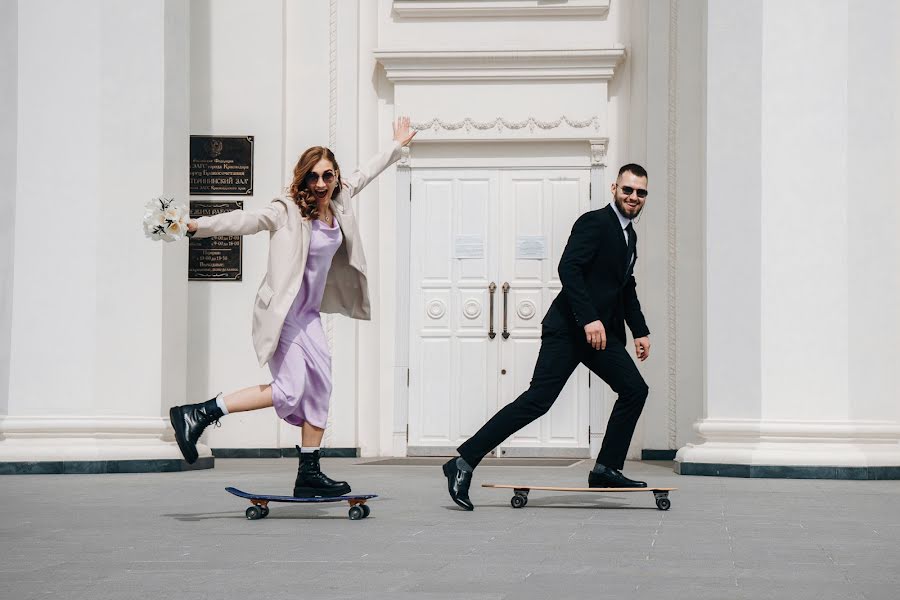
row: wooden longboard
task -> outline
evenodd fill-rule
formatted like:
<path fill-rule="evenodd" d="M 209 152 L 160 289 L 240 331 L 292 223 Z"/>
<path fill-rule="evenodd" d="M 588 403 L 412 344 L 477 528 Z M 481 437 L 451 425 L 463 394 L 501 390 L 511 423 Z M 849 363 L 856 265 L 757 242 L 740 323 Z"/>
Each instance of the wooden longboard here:
<path fill-rule="evenodd" d="M 677 488 L 649 487 L 639 488 L 593 488 L 587 487 L 583 488 L 571 487 L 541 486 L 536 486 L 501 484 L 482 484 L 482 487 L 508 489 L 515 490 L 509 504 L 514 508 L 522 508 L 527 504 L 529 492 L 533 490 L 546 491 L 591 493 L 620 493 L 643 492 L 653 492 L 658 510 L 669 510 L 671 503 L 668 497 L 669 492 L 677 490 Z"/>
<path fill-rule="evenodd" d="M 369 516 L 371 510 L 365 502 L 369 499 L 378 497 L 375 495 L 350 495 L 331 497 L 317 497 L 299 498 L 291 496 L 285 496 L 248 493 L 233 487 L 225 487 L 226 491 L 236 496 L 250 500 L 252 505 L 245 510 L 246 519 L 253 520 L 264 518 L 269 514 L 268 502 L 311 503 L 315 504 L 341 502 L 346 502 L 350 505 L 349 516 L 350 520 L 358 520 Z"/>

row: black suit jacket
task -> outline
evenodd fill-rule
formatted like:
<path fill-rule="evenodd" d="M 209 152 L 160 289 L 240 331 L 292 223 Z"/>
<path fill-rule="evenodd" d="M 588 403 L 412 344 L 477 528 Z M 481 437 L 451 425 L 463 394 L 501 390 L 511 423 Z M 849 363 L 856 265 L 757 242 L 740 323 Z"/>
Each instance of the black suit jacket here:
<path fill-rule="evenodd" d="M 628 249 L 620 222 L 611 205 L 605 208 L 585 213 L 578 218 L 574 225 L 558 267 L 562 289 L 550 307 L 542 323 L 547 327 L 580 330 L 588 323 L 599 320 L 603 323 L 608 337 L 612 335 L 625 343 L 625 322 L 636 339 L 650 334 L 637 297 L 633 269 L 637 258 L 635 233 L 633 260 L 626 266 Z"/>

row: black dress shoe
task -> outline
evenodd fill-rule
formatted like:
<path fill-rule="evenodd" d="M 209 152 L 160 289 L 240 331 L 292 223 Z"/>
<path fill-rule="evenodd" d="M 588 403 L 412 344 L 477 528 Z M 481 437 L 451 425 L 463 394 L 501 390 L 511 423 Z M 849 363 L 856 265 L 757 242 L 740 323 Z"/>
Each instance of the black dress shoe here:
<path fill-rule="evenodd" d="M 646 482 L 629 479 L 622 474 L 619 470 L 610 468 L 597 464 L 589 474 L 589 487 L 594 488 L 643 488 L 647 487 Z"/>
<path fill-rule="evenodd" d="M 459 506 L 465 510 L 471 511 L 475 508 L 469 498 L 469 489 L 473 473 L 459 469 L 456 463 L 455 457 L 443 465 L 442 470 L 448 481 L 448 491 L 452 500 Z"/>
<path fill-rule="evenodd" d="M 348 494 L 352 489 L 346 481 L 335 481 L 322 472 L 320 466 L 320 454 L 319 450 L 309 453 L 303 453 L 297 448 L 300 458 L 297 475 L 293 491 L 293 496 L 299 498 L 326 497 L 334 497 Z"/>
<path fill-rule="evenodd" d="M 198 458 L 196 445 L 201 435 L 207 426 L 213 423 L 218 424 L 218 420 L 223 416 L 223 412 L 218 406 L 217 402 L 215 398 L 205 402 L 197 404 L 172 407 L 169 412 L 170 416 L 170 421 L 174 429 L 176 441 L 185 459 L 189 464 L 193 464 Z"/>

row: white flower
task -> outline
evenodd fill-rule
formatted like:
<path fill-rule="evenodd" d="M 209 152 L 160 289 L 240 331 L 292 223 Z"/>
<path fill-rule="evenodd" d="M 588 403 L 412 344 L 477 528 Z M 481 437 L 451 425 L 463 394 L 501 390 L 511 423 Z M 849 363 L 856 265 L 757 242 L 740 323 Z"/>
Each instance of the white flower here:
<path fill-rule="evenodd" d="M 153 240 L 174 241 L 182 239 L 187 234 L 187 224 L 189 220 L 189 213 L 187 207 L 182 204 L 177 204 L 173 198 L 158 197 L 148 201 L 145 205 L 145 211 L 142 224 L 145 236 Z"/>
<path fill-rule="evenodd" d="M 183 237 L 187 232 L 187 226 L 185 222 L 179 221 L 173 221 L 168 223 L 166 227 L 166 231 L 169 235 L 174 236 L 173 239 L 179 239 Z"/>

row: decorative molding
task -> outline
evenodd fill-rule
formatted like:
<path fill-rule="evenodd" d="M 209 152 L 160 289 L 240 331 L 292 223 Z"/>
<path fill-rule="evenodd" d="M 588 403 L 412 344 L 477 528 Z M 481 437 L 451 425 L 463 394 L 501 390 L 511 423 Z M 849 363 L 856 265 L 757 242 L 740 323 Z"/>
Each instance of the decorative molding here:
<path fill-rule="evenodd" d="M 482 308 L 481 303 L 477 300 L 473 299 L 469 299 L 464 303 L 463 312 L 465 317 L 471 320 L 477 319 L 482 313 Z"/>
<path fill-rule="evenodd" d="M 529 320 L 535 315 L 536 311 L 536 307 L 534 303 L 530 300 L 523 300 L 518 304 L 517 309 L 517 314 L 521 319 L 525 320 Z"/>
<path fill-rule="evenodd" d="M 528 17 L 543 18 L 549 16 L 582 16 L 605 17 L 609 10 L 610 0 L 568 0 L 564 2 L 549 3 L 544 0 L 393 0 L 393 11 L 396 16 L 403 18 L 431 18 L 508 17 Z"/>
<path fill-rule="evenodd" d="M 403 168 L 410 168 L 410 146 L 402 146 L 401 149 L 401 155 L 397 166 Z"/>
<path fill-rule="evenodd" d="M 591 166 L 606 166 L 606 161 L 608 146 L 608 139 L 598 139 L 594 140 L 590 140 L 591 162 Z"/>
<path fill-rule="evenodd" d="M 0 435 L 7 439 L 67 438 L 103 439 L 120 438 L 145 439 L 165 438 L 169 436 L 169 427 L 168 420 L 161 417 L 101 416 L 16 416 L 2 415 L 0 419 Z"/>
<path fill-rule="evenodd" d="M 337 39 L 338 35 L 337 26 L 337 0 L 330 0 L 329 5 L 329 146 L 333 149 L 336 144 L 337 134 L 337 81 L 338 77 L 337 68 L 337 62 L 338 48 Z"/>
<path fill-rule="evenodd" d="M 516 121 L 508 120 L 502 117 L 498 117 L 490 121 L 476 121 L 471 118 L 467 117 L 460 121 L 447 122 L 435 117 L 428 121 L 411 123 L 411 128 L 419 131 L 431 129 L 436 132 L 441 130 L 452 131 L 463 129 L 467 132 L 474 130 L 484 131 L 494 129 L 500 131 L 504 129 L 517 130 L 528 128 L 532 133 L 537 128 L 543 130 L 550 130 L 558 128 L 564 123 L 572 128 L 579 129 L 593 126 L 595 132 L 600 130 L 600 118 L 596 116 L 583 120 L 571 120 L 564 115 L 554 121 L 542 121 L 530 116 L 526 120 Z"/>
<path fill-rule="evenodd" d="M 401 50 L 379 49 L 374 52 L 376 60 L 383 65 L 388 79 L 393 82 L 424 81 L 542 80 L 581 80 L 608 81 L 614 76 L 616 68 L 627 54 L 623 45 L 617 45 L 611 48 L 589 49 L 534 50 L 461 50 L 455 51 L 433 50 Z"/>
<path fill-rule="evenodd" d="M 668 440 L 670 448 L 677 448 L 677 364 L 677 264 L 677 156 L 678 122 L 677 88 L 678 78 L 678 0 L 670 0 L 668 41 L 669 45 L 668 66 L 667 180 L 667 241 L 668 251 L 667 274 L 667 345 L 668 356 L 667 369 Z"/>
<path fill-rule="evenodd" d="M 867 420 L 826 421 L 809 420 L 729 419 L 720 419 L 706 418 L 694 424 L 694 430 L 705 439 L 720 442 L 738 442 L 763 441 L 767 443 L 791 443 L 801 441 L 811 441 L 871 442 L 878 441 L 893 443 L 900 441 L 900 424 L 893 421 Z M 689 444 L 685 447 L 700 448 L 700 445 Z M 811 452 L 815 452 L 815 448 L 806 448 Z M 900 454 L 900 445 L 896 450 Z"/>
<path fill-rule="evenodd" d="M 329 0 L 329 7 L 329 148 L 334 149 L 337 143 L 338 73 L 338 33 L 337 20 L 338 4 L 337 0 Z M 334 315 L 326 314 L 323 319 L 327 345 L 331 354 L 333 354 L 334 346 Z M 326 418 L 325 430 L 323 436 L 322 444 L 327 447 L 333 444 L 333 420 L 329 402 L 329 408 Z"/>
<path fill-rule="evenodd" d="M 441 299 L 432 299 L 429 303 L 426 309 L 427 314 L 431 319 L 438 320 L 442 318 L 446 313 L 447 306 Z"/>

